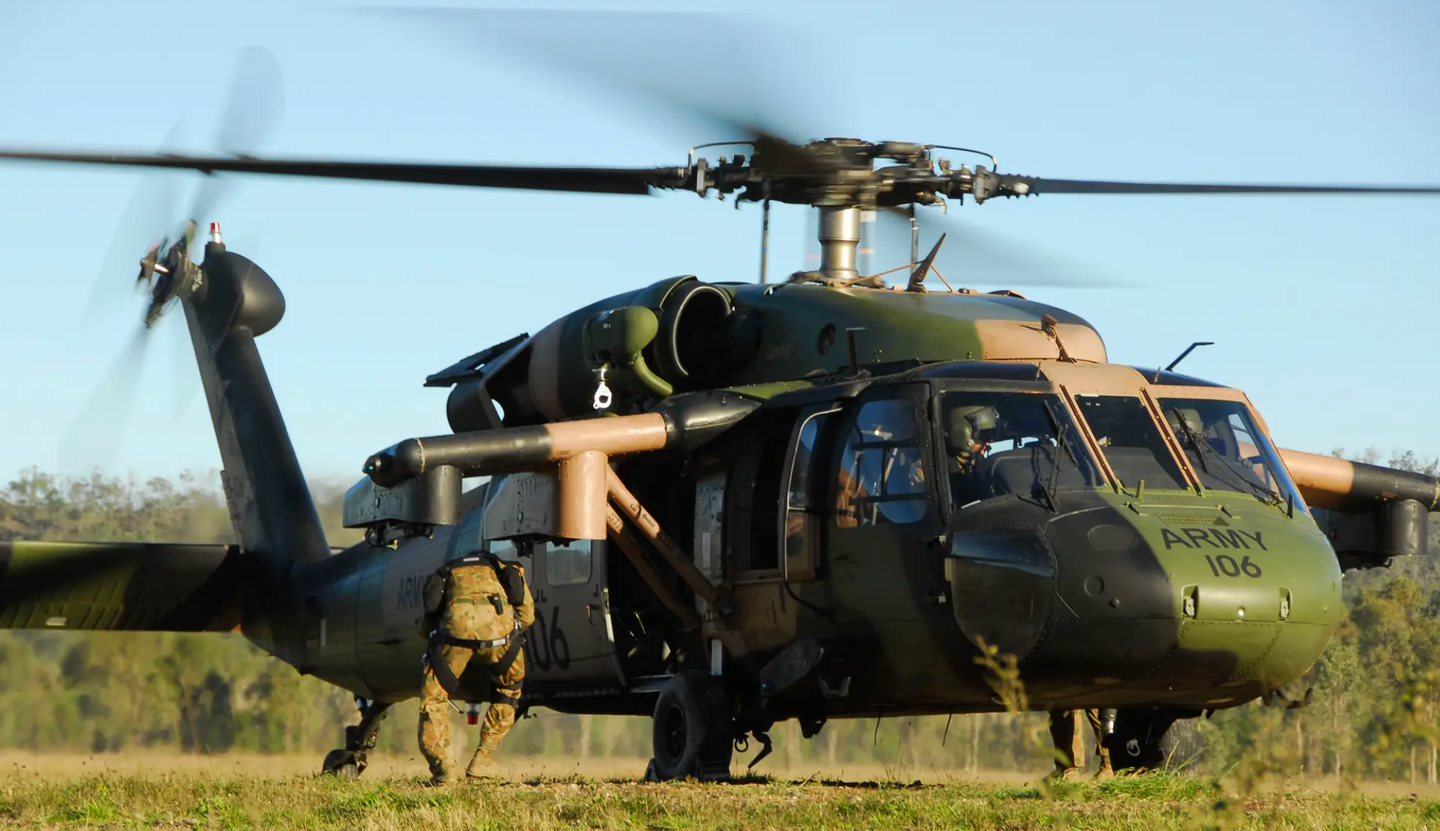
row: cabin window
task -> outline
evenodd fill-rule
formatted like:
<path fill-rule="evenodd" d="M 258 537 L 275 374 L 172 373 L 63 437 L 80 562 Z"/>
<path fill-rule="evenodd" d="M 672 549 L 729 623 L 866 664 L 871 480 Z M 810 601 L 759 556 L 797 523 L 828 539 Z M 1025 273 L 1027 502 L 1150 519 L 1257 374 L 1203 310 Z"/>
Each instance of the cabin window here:
<path fill-rule="evenodd" d="M 1077 405 L 1112 470 L 1123 487 L 1136 488 L 1141 480 L 1150 488 L 1189 490 L 1190 486 L 1179 468 L 1150 412 L 1138 397 L 1111 395 L 1076 395 Z"/>
<path fill-rule="evenodd" d="M 788 499 L 788 507 L 795 509 L 807 509 L 819 507 L 815 504 L 823 477 L 823 454 L 816 453 L 816 443 L 835 411 L 814 414 L 808 417 L 801 428 L 794 454 Z"/>
<path fill-rule="evenodd" d="M 799 580 L 814 579 L 820 558 L 821 512 L 823 508 L 824 467 L 828 454 L 817 452 L 817 444 L 825 440 L 838 409 L 814 413 L 805 418 L 800 427 L 792 455 L 792 462 L 783 533 L 786 577 Z"/>
<path fill-rule="evenodd" d="M 837 522 L 841 528 L 888 524 L 906 524 L 920 521 L 927 513 L 927 492 L 923 454 L 913 405 L 903 397 L 869 401 L 860 407 L 848 430 L 840 461 L 837 494 Z"/>
<path fill-rule="evenodd" d="M 546 542 L 545 561 L 546 581 L 549 586 L 556 587 L 589 583 L 591 578 L 592 562 L 591 540 L 575 540 L 562 544 Z"/>
<path fill-rule="evenodd" d="M 1291 498 L 1304 510 L 1304 505 L 1272 446 L 1256 424 L 1242 402 L 1201 399 L 1160 398 L 1158 403 L 1169 427 L 1204 487 L 1216 490 L 1236 491 L 1251 494 L 1264 501 L 1280 504 Z"/>
<path fill-rule="evenodd" d="M 1093 487 L 1104 482 L 1065 408 L 1056 395 L 1004 392 L 959 391 L 941 394 L 938 411 L 944 440 L 943 462 L 946 469 L 952 504 L 958 509 L 998 496 L 1014 495 L 1037 500 L 1052 489 Z"/>

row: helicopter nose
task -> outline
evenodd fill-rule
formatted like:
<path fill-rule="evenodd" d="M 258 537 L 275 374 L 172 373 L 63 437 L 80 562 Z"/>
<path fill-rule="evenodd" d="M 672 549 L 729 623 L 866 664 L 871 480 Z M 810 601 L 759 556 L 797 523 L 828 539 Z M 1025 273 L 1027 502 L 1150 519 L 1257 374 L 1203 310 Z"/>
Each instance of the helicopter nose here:
<path fill-rule="evenodd" d="M 1322 651 L 1339 608 L 1339 571 L 1332 551 L 1311 523 L 1253 509 L 1229 520 L 1212 505 L 1204 508 L 1081 511 L 1050 521 L 1044 538 L 1055 557 L 1055 600 L 1047 634 L 1028 657 L 1032 677 L 1070 686 L 1060 694 L 1121 688 L 1150 700 L 1182 700 L 1195 707 L 1243 700 L 1288 684 L 1304 673 Z"/>

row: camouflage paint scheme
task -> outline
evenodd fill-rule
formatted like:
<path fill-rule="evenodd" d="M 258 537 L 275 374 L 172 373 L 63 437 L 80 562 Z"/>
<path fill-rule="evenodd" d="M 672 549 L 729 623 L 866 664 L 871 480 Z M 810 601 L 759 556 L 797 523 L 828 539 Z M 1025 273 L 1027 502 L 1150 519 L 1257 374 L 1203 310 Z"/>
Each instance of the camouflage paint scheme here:
<path fill-rule="evenodd" d="M 1102 450 L 1074 409 L 1072 395 L 1093 393 L 1245 399 L 1239 392 L 1199 381 L 1107 364 L 1100 335 L 1074 314 L 1008 294 L 924 293 L 801 285 L 716 285 L 731 311 L 757 310 L 761 328 L 747 363 L 719 378 L 690 378 L 676 390 L 712 388 L 764 402 L 762 410 L 685 460 L 644 453 L 615 460 L 617 473 L 733 602 L 733 611 L 706 607 L 703 632 L 664 631 L 662 612 L 622 556 L 607 556 L 603 541 L 587 551 L 584 579 L 553 573 L 550 543 L 520 540 L 509 555 L 530 559 L 537 625 L 525 634 L 531 673 L 524 702 L 574 712 L 649 714 L 660 679 L 680 666 L 710 666 L 715 659 L 703 637 L 724 643 L 726 675 L 771 718 L 983 711 L 1000 707 L 975 661 L 981 633 L 1018 656 L 1033 706 L 1049 710 L 1138 705 L 1196 709 L 1234 706 L 1299 680 L 1325 647 L 1340 614 L 1340 572 L 1334 553 L 1302 501 L 1289 511 L 1234 491 L 1123 487 L 1106 469 Z M 284 297 L 259 266 L 211 242 L 198 289 L 182 298 L 225 469 L 222 479 L 240 543 L 237 548 L 15 543 L 0 545 L 0 621 L 9 627 L 228 629 L 227 617 L 193 613 L 191 599 L 208 611 L 231 609 L 244 636 L 292 665 L 378 703 L 421 695 L 420 586 L 443 561 L 499 545 L 477 534 L 486 488 L 469 492 L 461 524 L 329 552 L 253 340 L 280 322 Z M 940 462 L 934 396 L 963 388 L 1061 394 L 1080 430 L 1070 440 L 1100 462 L 1102 480 L 1092 487 L 1059 489 L 1051 507 L 1033 499 L 1004 497 L 954 510 L 942 475 L 925 477 L 924 518 L 907 524 L 844 528 L 835 521 L 833 498 L 797 521 L 814 545 L 791 560 L 782 541 L 792 518 L 764 512 L 787 493 L 797 424 L 827 408 L 843 425 L 866 400 L 897 395 L 912 403 L 925 465 Z M 600 311 L 633 304 L 656 310 L 664 326 L 686 326 L 684 315 L 666 317 L 666 300 L 695 278 L 675 278 L 586 307 L 557 321 L 485 371 L 508 428 L 588 414 L 594 366 L 579 349 L 585 324 Z M 965 562 L 1000 530 L 1037 554 L 1034 568 L 992 585 Z M 797 658 L 798 679 L 755 699 L 757 680 L 812 642 L 823 647 L 818 663 Z M 617 413 L 641 411 L 655 404 L 616 367 Z M 1232 552 L 1255 564 L 1241 579 L 1219 575 L 1206 556 Z M 489 679 L 471 661 L 458 699 L 485 701 Z M 68 568 L 76 553 L 123 564 L 113 571 Z M 849 375 L 845 332 L 854 327 L 861 377 Z M 840 488 L 832 441 L 821 492 Z M 745 568 L 766 546 L 780 552 L 779 566 Z M 1027 599 L 1024 608 L 987 602 L 990 589 Z M 150 588 L 158 579 L 181 586 L 157 603 Z M 1173 464 L 1198 483 L 1191 463 L 1172 446 Z"/>
<path fill-rule="evenodd" d="M 527 583 L 524 602 L 517 609 L 504 602 L 502 611 L 497 611 L 488 598 L 505 598 L 504 591 L 490 565 L 461 566 L 451 571 L 446 590 L 446 601 L 441 620 L 444 631 L 458 639 L 491 641 L 507 638 L 529 628 L 534 623 L 534 602 Z M 524 649 L 495 681 L 494 690 L 504 698 L 492 699 L 483 721 L 476 749 L 467 769 L 467 775 L 478 776 L 493 767 L 493 754 L 516 721 L 516 706 L 505 698 L 520 699 L 525 675 Z M 452 762 L 448 711 L 449 698 L 427 661 L 423 673 L 418 733 L 419 745 L 433 775 L 445 776 Z M 497 665 L 506 653 L 508 644 L 478 649 L 449 645 L 441 647 L 442 658 L 458 679 L 472 663 L 487 669 Z"/>
<path fill-rule="evenodd" d="M 237 546 L 137 543 L 0 542 L 0 628 L 45 628 L 74 630 L 171 631 L 231 631 L 239 628 L 239 595 L 235 590 L 239 552 Z"/>
<path fill-rule="evenodd" d="M 1145 703 L 1204 708 L 1237 704 L 1295 680 L 1318 658 L 1340 613 L 1340 572 L 1323 534 L 1302 510 L 1292 516 L 1240 493 L 1148 489 L 1140 496 L 1109 484 L 1089 491 L 1061 492 L 1056 513 L 1018 498 L 998 498 L 947 516 L 936 493 L 923 522 L 849 529 L 827 522 L 828 579 L 786 585 L 778 573 L 741 575 L 735 590 L 737 629 L 758 635 L 760 650 L 773 650 L 802 637 L 845 643 L 845 673 L 837 669 L 832 688 L 850 677 L 852 694 L 874 711 L 943 713 L 957 706 L 980 710 L 999 707 L 975 662 L 977 645 L 962 633 L 970 616 L 984 616 L 988 610 L 961 608 L 965 587 L 945 578 L 944 536 L 959 547 L 967 532 L 998 527 L 1046 529 L 1036 539 L 1052 563 L 1054 603 L 1044 614 L 1041 637 L 1008 650 L 1021 658 L 1031 700 L 1038 708 L 1111 707 Z M 1259 565 L 1260 578 L 1217 578 L 1203 554 L 1244 551 Z M 1167 394 L 1133 369 L 1108 366 L 1102 389 L 1112 392 Z M 1063 372 L 1079 392 L 1090 368 L 1037 362 L 1037 377 Z M 795 712 L 853 710 L 856 701 L 827 702 L 816 697 L 794 701 Z M 1185 387 L 1186 397 L 1236 397 L 1232 390 Z M 1184 590 L 1198 587 L 1198 615 L 1184 613 Z M 1091 529 L 1113 529 L 1102 546 L 1091 542 Z M 1083 585 L 1094 578 L 1113 589 L 1092 594 Z M 1290 593 L 1288 619 L 1279 620 L 1281 596 Z M 1048 579 L 1032 586 L 1037 596 L 1050 592 Z M 1060 386 L 1038 383 L 1033 390 L 1057 390 Z M 927 393 L 917 383 L 915 394 L 923 403 Z M 965 389 L 985 389 L 985 382 L 973 381 Z"/>

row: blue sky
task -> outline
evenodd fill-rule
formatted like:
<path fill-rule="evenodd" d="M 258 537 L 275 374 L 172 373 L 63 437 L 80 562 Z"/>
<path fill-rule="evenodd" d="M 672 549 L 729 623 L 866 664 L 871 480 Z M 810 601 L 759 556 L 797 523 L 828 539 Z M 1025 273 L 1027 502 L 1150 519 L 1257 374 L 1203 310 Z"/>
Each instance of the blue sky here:
<path fill-rule="evenodd" d="M 692 51 L 712 61 L 751 61 L 772 91 L 801 94 L 784 116 L 810 133 L 976 146 L 998 155 L 1003 170 L 1043 176 L 1185 181 L 1440 183 L 1440 5 L 1429 2 L 1140 2 L 914 3 L 885 16 L 873 2 L 732 2 L 684 5 L 685 9 L 752 12 L 803 34 L 789 58 L 697 36 Z M 755 278 L 760 211 L 679 193 L 656 197 L 571 196 L 416 186 L 247 178 L 217 210 L 228 245 L 262 263 L 287 293 L 286 320 L 259 343 L 302 463 L 313 479 L 356 480 L 365 455 L 404 437 L 445 432 L 445 391 L 422 388 L 424 376 L 467 354 L 609 294 L 679 273 L 720 280 Z M 1434 314 L 1440 293 L 1440 199 L 1371 198 L 1054 196 L 965 206 L 951 216 L 1081 271 L 1140 284 L 1132 289 L 1022 289 L 1027 295 L 1074 311 L 1097 325 L 1115 362 L 1166 362 L 1194 339 L 1218 343 L 1187 358 L 1184 370 L 1245 389 L 1283 446 L 1325 452 L 1337 446 L 1437 453 Z M 603 91 L 477 44 L 470 52 L 389 21 L 276 3 L 10 2 L 0 6 L 0 143 L 154 150 L 182 115 L 188 149 L 206 150 L 237 52 L 252 43 L 271 50 L 285 74 L 285 117 L 264 151 L 275 155 L 640 166 L 680 164 L 690 144 L 725 137 L 676 119 L 657 118 Z M 137 325 L 139 298 L 87 320 L 83 312 L 139 174 L 95 168 L 0 166 L 0 291 L 7 314 L 0 330 L 0 477 L 6 482 L 25 466 L 76 473 L 91 465 L 147 476 L 219 467 L 212 433 L 199 394 L 177 418 L 176 394 L 199 391 L 176 314 L 155 333 L 137 407 L 118 446 L 103 431 L 67 440 L 67 429 Z M 783 207 L 774 215 L 770 270 L 783 276 L 803 263 L 805 209 Z M 122 288 L 134 274 L 127 261 L 104 279 Z"/>

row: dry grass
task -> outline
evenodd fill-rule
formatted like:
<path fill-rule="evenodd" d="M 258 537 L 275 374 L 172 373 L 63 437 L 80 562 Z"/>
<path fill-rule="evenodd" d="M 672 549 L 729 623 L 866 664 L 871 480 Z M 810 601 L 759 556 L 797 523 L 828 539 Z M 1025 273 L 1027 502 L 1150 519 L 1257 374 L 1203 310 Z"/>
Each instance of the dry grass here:
<path fill-rule="evenodd" d="M 277 755 L 234 753 L 213 756 L 165 751 L 136 750 L 110 754 L 49 753 L 35 754 L 11 750 L 0 752 L 0 781 L 8 782 L 71 779 L 101 775 L 169 775 L 216 779 L 240 777 L 274 780 L 287 780 L 316 774 L 322 755 Z M 835 765 L 786 765 L 778 755 L 767 758 L 756 772 L 787 780 L 895 781 L 946 784 L 961 781 L 1017 786 L 1036 780 L 1036 775 L 1011 771 L 983 771 L 973 774 L 943 768 L 865 763 Z M 648 760 L 626 757 L 581 760 L 563 756 L 535 757 L 502 754 L 496 761 L 499 778 L 514 782 L 576 778 L 619 781 L 642 778 Z M 424 760 L 414 751 L 406 754 L 371 752 L 365 779 L 418 779 L 428 775 Z M 747 759 L 738 758 L 731 768 L 736 776 L 745 776 Z M 469 757 L 463 754 L 457 757 L 462 763 Z"/>
<path fill-rule="evenodd" d="M 1440 829 L 1440 803 L 1409 794 L 1352 794 L 1288 783 L 1285 791 L 1234 798 L 1225 784 L 1183 775 L 1162 775 L 1056 785 L 1052 797 L 1034 786 L 938 775 L 859 774 L 750 779 L 731 784 L 641 783 L 633 780 L 642 767 L 637 760 L 580 766 L 588 776 L 558 775 L 573 760 L 513 760 L 500 781 L 435 790 L 424 785 L 424 769 L 417 759 L 380 758 L 358 783 L 315 778 L 313 758 L 199 757 L 136 754 L 123 757 L 25 756 L 11 753 L 0 756 L 0 827 L 95 827 L 524 829 L 587 828 L 622 829 L 872 828 L 876 829 L 1033 828 L 1149 829 L 1153 828 Z"/>

